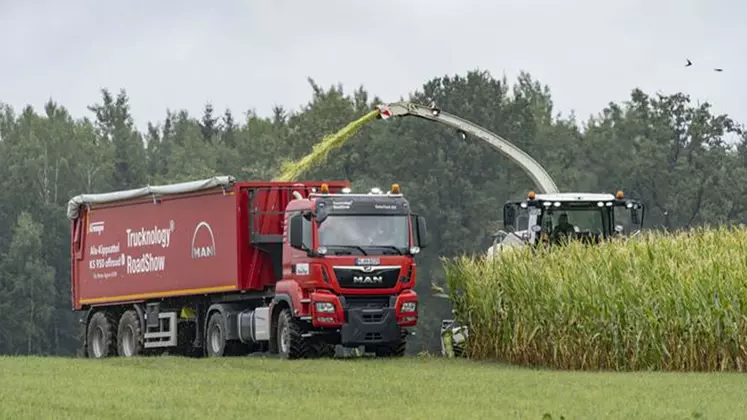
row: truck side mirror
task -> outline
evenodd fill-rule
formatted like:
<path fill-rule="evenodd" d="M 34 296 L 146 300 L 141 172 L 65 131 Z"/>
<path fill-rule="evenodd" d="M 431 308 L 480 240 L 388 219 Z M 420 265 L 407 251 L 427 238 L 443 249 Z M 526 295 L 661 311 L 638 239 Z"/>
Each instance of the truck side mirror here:
<path fill-rule="evenodd" d="M 428 242 L 426 222 L 424 216 L 412 215 L 411 220 L 414 229 L 413 235 L 415 238 L 417 246 L 422 249 L 426 248 L 428 246 Z"/>
<path fill-rule="evenodd" d="M 426 222 L 425 218 L 422 216 L 418 216 L 418 225 L 419 247 L 422 249 L 426 248 L 429 244 L 428 237 Z"/>
<path fill-rule="evenodd" d="M 304 235 L 303 228 L 304 230 L 303 215 L 297 214 L 290 217 L 290 229 L 289 240 L 291 247 L 303 250 L 304 246 L 303 241 Z"/>
<path fill-rule="evenodd" d="M 631 219 L 632 224 L 637 225 L 639 225 L 639 217 L 637 208 L 632 208 L 630 213 Z"/>

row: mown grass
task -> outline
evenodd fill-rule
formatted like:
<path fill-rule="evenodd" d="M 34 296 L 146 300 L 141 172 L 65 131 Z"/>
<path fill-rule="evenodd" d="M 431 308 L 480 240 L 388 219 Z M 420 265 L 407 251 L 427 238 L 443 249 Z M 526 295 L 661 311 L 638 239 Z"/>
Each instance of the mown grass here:
<path fill-rule="evenodd" d="M 544 418 L 587 419 L 740 418 L 747 409 L 747 402 L 739 397 L 747 383 L 747 376 L 731 374 L 607 373 L 541 371 L 459 360 L 432 358 L 285 361 L 261 358 L 192 359 L 169 357 L 106 360 L 18 357 L 0 358 L 0 419 L 242 419 L 253 418 L 376 419 L 540 419 Z"/>
<path fill-rule="evenodd" d="M 577 243 L 535 252 L 525 249 L 508 252 L 493 260 L 481 260 L 464 257 L 445 262 L 448 283 L 455 308 L 461 321 L 470 327 L 470 338 L 467 353 L 476 359 L 494 359 L 510 363 L 572 369 L 659 370 L 694 371 L 745 370 L 747 357 L 747 229 L 703 229 L 667 236 L 651 234 L 627 241 L 609 242 L 596 247 Z"/>

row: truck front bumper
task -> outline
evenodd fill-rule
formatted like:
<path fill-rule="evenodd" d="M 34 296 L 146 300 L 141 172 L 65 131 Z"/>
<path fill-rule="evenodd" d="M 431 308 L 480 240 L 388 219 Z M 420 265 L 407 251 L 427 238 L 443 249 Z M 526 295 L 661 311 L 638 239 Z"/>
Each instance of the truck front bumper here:
<path fill-rule="evenodd" d="M 394 308 L 382 308 L 378 309 L 358 308 L 351 308 L 346 310 L 345 322 L 342 326 L 340 332 L 341 345 L 349 347 L 364 345 L 393 343 L 401 339 L 401 328 L 397 321 L 397 315 Z"/>

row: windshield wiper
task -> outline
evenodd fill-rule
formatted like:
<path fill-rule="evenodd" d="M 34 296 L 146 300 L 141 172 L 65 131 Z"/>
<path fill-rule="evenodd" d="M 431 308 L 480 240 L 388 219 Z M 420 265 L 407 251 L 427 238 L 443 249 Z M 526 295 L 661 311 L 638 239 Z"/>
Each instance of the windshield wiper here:
<path fill-rule="evenodd" d="M 390 245 L 371 245 L 368 247 L 379 248 L 391 249 L 395 251 L 396 251 L 398 255 L 402 255 L 402 252 L 398 247 Z"/>
<path fill-rule="evenodd" d="M 326 247 L 333 248 L 354 248 L 360 250 L 363 255 L 368 255 L 364 249 L 360 246 L 354 245 L 330 245 Z"/>

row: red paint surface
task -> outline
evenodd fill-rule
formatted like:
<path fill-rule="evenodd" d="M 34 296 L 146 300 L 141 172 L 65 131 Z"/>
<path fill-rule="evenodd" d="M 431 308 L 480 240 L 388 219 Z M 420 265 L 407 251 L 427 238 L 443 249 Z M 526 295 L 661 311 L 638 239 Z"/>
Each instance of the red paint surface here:
<path fill-rule="evenodd" d="M 219 288 L 242 290 L 261 290 L 278 282 L 272 270 L 271 254 L 256 248 L 250 244 L 250 211 L 255 211 L 254 230 L 262 234 L 284 234 L 284 211 L 295 189 L 306 197 L 312 187 L 320 188 L 321 182 L 285 183 L 261 182 L 257 183 L 238 183 L 225 194 L 221 187 L 211 191 L 164 197 L 157 203 L 148 198 L 93 207 L 91 211 L 81 208 L 80 218 L 71 223 L 71 256 L 73 309 L 81 309 L 82 305 L 137 301 L 164 296 L 214 293 L 219 291 L 204 289 Z M 164 240 L 168 234 L 168 245 L 161 243 L 133 247 L 129 244 L 127 231 L 153 230 L 168 229 L 156 238 Z M 133 272 L 134 261 L 148 255 L 157 269 Z M 348 182 L 328 182 L 331 192 L 350 186 Z M 250 191 L 257 197 L 250 209 Z M 287 247 L 287 237 L 282 241 Z M 302 184 L 301 188 L 291 188 Z"/>
<path fill-rule="evenodd" d="M 202 289 L 238 285 L 236 241 L 236 196 L 226 195 L 220 190 L 191 196 L 163 198 L 158 204 L 148 199 L 121 205 L 98 208 L 84 213 L 81 259 L 73 258 L 74 307 L 80 307 L 80 303 L 106 303 L 110 301 L 141 300 L 146 297 L 129 295 L 148 295 L 193 289 Z M 157 244 L 137 244 L 132 236 L 128 237 L 127 228 L 133 232 L 158 229 Z M 150 266 L 143 266 L 142 261 L 150 261 Z"/>

